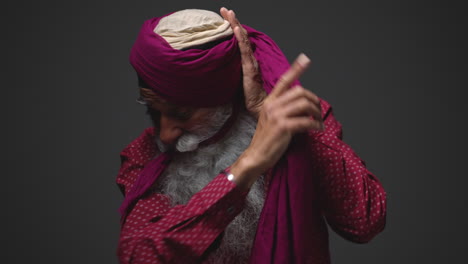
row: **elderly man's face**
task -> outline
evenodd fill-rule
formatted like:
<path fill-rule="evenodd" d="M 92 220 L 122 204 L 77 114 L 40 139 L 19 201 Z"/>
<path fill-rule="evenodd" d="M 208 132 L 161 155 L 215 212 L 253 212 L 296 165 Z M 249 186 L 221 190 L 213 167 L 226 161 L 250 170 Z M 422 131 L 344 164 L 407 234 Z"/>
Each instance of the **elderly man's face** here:
<path fill-rule="evenodd" d="M 206 125 L 209 121 L 207 117 L 212 113 L 213 109 L 209 108 L 195 108 L 181 107 L 162 101 L 157 101 L 150 107 L 159 112 L 159 124 L 158 128 L 160 141 L 167 145 L 174 145 L 181 136 L 186 133 L 196 132 L 197 129 Z"/>
<path fill-rule="evenodd" d="M 145 89 L 146 91 L 142 95 L 148 103 L 149 110 L 155 126 L 157 127 L 160 141 L 167 147 L 174 147 L 179 139 L 182 137 L 191 137 L 192 140 L 200 142 L 193 142 L 197 144 L 206 139 L 204 135 L 198 135 L 201 134 L 206 134 L 206 128 L 212 126 L 213 119 L 210 118 L 215 110 L 215 108 L 201 108 L 183 107 L 175 105 L 163 99 L 152 92 L 151 90 Z M 183 151 L 194 150 L 192 149 L 184 149 L 188 147 L 180 147 L 183 149 L 178 149 L 179 151 Z"/>

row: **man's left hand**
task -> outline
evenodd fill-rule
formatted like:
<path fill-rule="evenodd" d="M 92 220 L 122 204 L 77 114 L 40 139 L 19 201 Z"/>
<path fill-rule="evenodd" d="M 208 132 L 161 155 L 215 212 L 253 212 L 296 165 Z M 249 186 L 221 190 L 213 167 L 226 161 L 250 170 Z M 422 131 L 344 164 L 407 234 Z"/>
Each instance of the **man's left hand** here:
<path fill-rule="evenodd" d="M 220 10 L 221 15 L 229 22 L 236 38 L 238 42 L 241 55 L 243 78 L 243 85 L 245 100 L 245 104 L 247 109 L 254 117 L 258 118 L 262 104 L 267 95 L 263 87 L 263 83 L 257 60 L 254 56 L 248 36 L 247 31 L 245 30 L 237 19 L 234 12 L 223 7 Z"/>

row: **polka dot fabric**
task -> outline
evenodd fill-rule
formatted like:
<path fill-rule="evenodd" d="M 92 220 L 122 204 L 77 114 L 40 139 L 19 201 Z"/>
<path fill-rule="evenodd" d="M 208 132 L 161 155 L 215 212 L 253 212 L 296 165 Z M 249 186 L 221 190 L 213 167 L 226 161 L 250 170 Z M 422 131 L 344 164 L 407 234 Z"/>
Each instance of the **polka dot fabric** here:
<path fill-rule="evenodd" d="M 347 144 L 342 141 L 342 133 L 341 124 L 333 117 L 332 108 L 326 101 L 322 100 L 321 104 L 326 128 L 325 132 L 310 131 L 313 154 L 312 159 L 316 165 L 314 171 L 319 176 L 323 213 L 330 227 L 337 233 L 348 240 L 359 243 L 364 243 L 369 241 L 376 235 L 384 229 L 386 217 L 386 194 L 381 184 L 375 176 L 367 169 L 365 164 Z"/>
<path fill-rule="evenodd" d="M 187 204 L 171 207 L 168 196 L 160 194 L 153 194 L 139 200 L 122 225 L 118 249 L 119 263 L 202 263 L 205 256 L 214 249 L 212 245 L 231 221 L 242 211 L 246 195 L 238 190 L 233 182 L 229 181 L 223 173 L 213 179 L 207 186 L 193 196 Z M 351 148 L 342 141 L 342 132 L 340 123 L 334 118 L 331 107 L 326 101 L 322 100 L 321 103 L 326 131 L 310 131 L 310 145 L 313 155 L 310 160 L 315 166 L 311 173 L 320 179 L 320 199 L 323 215 L 333 230 L 348 240 L 360 243 L 368 242 L 385 227 L 386 197 L 384 189 L 375 176 L 366 169 L 365 162 L 358 157 Z M 154 128 L 149 128 L 121 152 L 122 165 L 117 178 L 117 183 L 124 195 L 128 192 L 146 163 L 158 154 L 154 144 Z M 321 256 L 316 256 L 317 263 L 329 263 L 328 240 L 326 236 L 317 236 L 317 242 L 325 245 L 323 250 L 319 250 Z M 326 226 L 320 225 L 315 228 L 326 235 Z"/>
<path fill-rule="evenodd" d="M 245 199 L 245 193 L 239 192 L 234 183 L 227 180 L 225 174 L 219 175 L 202 190 L 193 196 L 186 205 L 178 205 L 171 208 L 168 197 L 160 194 L 154 194 L 144 199 L 140 199 L 126 220 L 122 230 L 118 254 L 123 263 L 191 263 L 200 257 L 224 230 L 227 226 L 242 210 Z"/>

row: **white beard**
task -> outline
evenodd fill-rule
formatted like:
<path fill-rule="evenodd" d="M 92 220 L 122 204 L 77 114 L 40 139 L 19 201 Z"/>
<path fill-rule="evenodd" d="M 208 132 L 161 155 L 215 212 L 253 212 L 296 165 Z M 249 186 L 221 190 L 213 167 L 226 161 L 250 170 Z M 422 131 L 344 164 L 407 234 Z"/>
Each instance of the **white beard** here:
<path fill-rule="evenodd" d="M 233 164 L 249 145 L 256 128 L 256 120 L 246 112 L 241 111 L 233 126 L 222 139 L 215 143 L 202 147 L 190 152 L 180 152 L 176 153 L 171 163 L 158 181 L 154 191 L 165 194 L 170 197 L 172 205 L 186 204 L 192 196 L 208 184 L 222 170 Z M 263 178 L 261 177 L 251 188 L 247 197 L 244 209 L 226 228 L 219 248 L 208 256 L 207 263 L 247 263 L 250 256 L 250 252 L 256 231 L 257 224 L 264 202 L 264 191 Z M 211 120 L 219 124 L 210 131 L 205 131 L 204 135 L 193 140 L 188 140 L 183 142 L 190 144 L 196 143 L 196 148 L 199 142 L 215 134 L 229 116 L 231 112 L 219 110 Z M 182 150 L 191 148 L 179 142 L 175 145 Z M 159 141 L 157 136 L 155 141 Z"/>

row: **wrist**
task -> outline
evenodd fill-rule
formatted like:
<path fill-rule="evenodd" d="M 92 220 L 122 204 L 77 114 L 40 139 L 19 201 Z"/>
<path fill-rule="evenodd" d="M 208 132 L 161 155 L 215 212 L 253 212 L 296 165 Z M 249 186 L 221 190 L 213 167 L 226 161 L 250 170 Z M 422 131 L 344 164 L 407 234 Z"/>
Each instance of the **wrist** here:
<path fill-rule="evenodd" d="M 230 167 L 230 172 L 233 176 L 233 180 L 241 189 L 248 190 L 253 184 L 260 175 L 261 173 L 256 170 L 254 161 L 248 157 L 241 155 Z"/>

